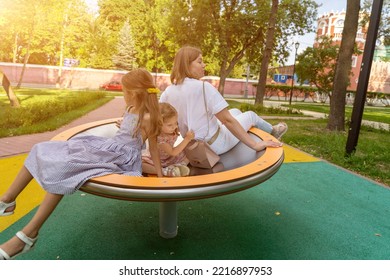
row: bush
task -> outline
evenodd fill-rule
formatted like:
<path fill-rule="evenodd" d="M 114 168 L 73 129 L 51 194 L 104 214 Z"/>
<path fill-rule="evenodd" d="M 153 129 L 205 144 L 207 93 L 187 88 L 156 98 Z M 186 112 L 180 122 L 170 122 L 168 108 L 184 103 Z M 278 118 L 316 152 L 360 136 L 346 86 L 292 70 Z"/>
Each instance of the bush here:
<path fill-rule="evenodd" d="M 12 129 L 29 126 L 54 118 L 60 114 L 68 112 L 82 107 L 105 97 L 104 92 L 79 92 L 77 93 L 69 93 L 52 96 L 34 96 L 23 101 L 20 108 L 5 107 L 3 111 L 0 114 L 0 125 L 2 129 Z"/>
<path fill-rule="evenodd" d="M 297 109 L 292 108 L 272 107 L 267 107 L 260 105 L 256 104 L 242 103 L 234 104 L 229 101 L 230 107 L 234 107 L 239 109 L 243 112 L 248 111 L 252 111 L 256 113 L 258 115 L 284 115 L 282 116 L 289 115 L 304 115 Z"/>

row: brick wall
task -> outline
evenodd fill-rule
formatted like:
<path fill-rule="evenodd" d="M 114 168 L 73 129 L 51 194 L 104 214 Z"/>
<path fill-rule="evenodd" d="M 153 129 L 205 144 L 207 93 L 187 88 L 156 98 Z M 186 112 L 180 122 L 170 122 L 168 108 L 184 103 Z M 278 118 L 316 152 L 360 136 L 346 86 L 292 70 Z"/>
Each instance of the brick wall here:
<path fill-rule="evenodd" d="M 59 80 L 59 67 L 27 64 L 23 79 L 22 86 L 55 88 L 58 84 L 61 88 L 84 89 L 98 89 L 101 84 L 112 81 L 120 81 L 122 77 L 127 71 L 111 70 L 105 70 L 82 68 L 77 68 L 63 67 L 61 71 L 61 77 Z M 244 95 L 246 87 L 248 88 L 248 97 L 255 96 L 256 92 L 252 84 L 257 82 L 254 80 L 248 80 L 248 87 L 245 79 L 227 79 L 225 85 L 224 95 L 240 96 Z M 22 71 L 22 64 L 6 63 L 0 63 L 0 68 L 8 78 L 14 87 L 18 82 Z M 162 73 L 151 73 L 156 79 L 157 86 L 160 90 L 164 90 L 170 84 L 170 75 Z M 208 76 L 203 78 L 218 88 L 219 82 L 219 77 Z"/>

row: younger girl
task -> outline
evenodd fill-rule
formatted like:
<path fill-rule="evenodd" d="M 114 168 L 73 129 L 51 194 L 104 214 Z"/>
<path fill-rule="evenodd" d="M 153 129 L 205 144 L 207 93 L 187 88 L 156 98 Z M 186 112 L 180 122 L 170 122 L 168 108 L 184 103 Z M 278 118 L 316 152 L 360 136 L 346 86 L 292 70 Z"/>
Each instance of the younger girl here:
<path fill-rule="evenodd" d="M 163 124 L 160 135 L 157 138 L 157 140 L 163 175 L 171 177 L 184 176 L 188 176 L 190 172 L 189 168 L 187 166 L 189 162 L 184 153 L 185 148 L 194 137 L 193 131 L 189 130 L 183 140 L 176 146 L 174 146 L 179 134 L 178 129 L 178 114 L 174 107 L 167 103 L 160 103 L 160 112 L 163 120 Z M 142 166 L 144 172 L 151 174 L 156 174 L 156 169 L 148 151 L 142 157 L 143 162 Z"/>
<path fill-rule="evenodd" d="M 0 246 L 0 259 L 10 259 L 19 254 L 29 251 L 34 245 L 37 240 L 39 230 L 58 204 L 64 195 L 73 193 L 77 190 L 90 178 L 115 173 L 133 176 L 141 176 L 142 172 L 141 165 L 141 151 L 144 141 L 148 138 L 150 147 L 151 157 L 156 168 L 156 175 L 162 176 L 161 167 L 157 147 L 157 135 L 161 132 L 162 120 L 158 108 L 158 103 L 154 81 L 150 73 L 141 69 L 136 69 L 123 76 L 122 81 L 124 92 L 124 99 L 128 109 L 124 116 L 120 129 L 113 138 L 108 138 L 93 136 L 84 136 L 76 137 L 67 141 L 52 141 L 39 143 L 33 147 L 23 166 L 14 181 L 9 188 L 0 198 L 0 216 L 13 215 L 15 208 L 15 200 L 30 181 L 34 178 L 47 192 L 43 201 L 30 222 L 10 240 Z"/>

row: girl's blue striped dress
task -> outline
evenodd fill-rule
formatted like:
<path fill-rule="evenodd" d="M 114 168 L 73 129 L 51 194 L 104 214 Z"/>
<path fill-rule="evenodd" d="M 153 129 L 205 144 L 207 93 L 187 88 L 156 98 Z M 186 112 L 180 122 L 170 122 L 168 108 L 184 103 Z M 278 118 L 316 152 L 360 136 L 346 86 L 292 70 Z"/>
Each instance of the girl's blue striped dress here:
<path fill-rule="evenodd" d="M 142 140 L 141 133 L 134 133 L 138 120 L 138 115 L 129 113 L 125 113 L 120 128 L 113 138 L 109 138 L 90 135 L 75 137 L 67 141 L 50 141 L 44 142 L 34 145 L 25 162 L 25 166 L 30 172 L 37 182 L 49 193 L 66 195 L 73 193 L 81 187 L 88 179 L 113 173 L 122 174 L 132 176 L 142 176 L 142 167 L 141 158 Z"/>

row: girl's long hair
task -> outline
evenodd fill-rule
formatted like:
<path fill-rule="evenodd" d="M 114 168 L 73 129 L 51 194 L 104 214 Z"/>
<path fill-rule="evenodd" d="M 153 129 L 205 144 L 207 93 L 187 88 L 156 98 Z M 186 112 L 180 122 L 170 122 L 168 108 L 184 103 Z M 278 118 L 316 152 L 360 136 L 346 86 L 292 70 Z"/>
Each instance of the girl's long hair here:
<path fill-rule="evenodd" d="M 139 118 L 137 128 L 138 131 L 142 126 L 144 119 L 145 114 L 149 113 L 150 117 L 150 129 L 151 130 L 147 131 L 148 137 L 155 137 L 160 134 L 162 125 L 162 118 L 159 109 L 159 105 L 156 92 L 149 93 L 147 89 L 157 89 L 152 76 L 149 72 L 143 69 L 135 69 L 125 74 L 122 78 L 122 83 L 124 90 L 124 94 L 132 94 L 135 101 L 136 105 L 139 110 Z"/>
<path fill-rule="evenodd" d="M 183 83 L 183 82 L 186 77 L 193 78 L 189 68 L 190 64 L 195 60 L 202 54 L 201 50 L 195 47 L 189 46 L 185 46 L 181 48 L 180 48 L 178 52 L 176 54 L 174 60 L 172 71 L 170 77 L 171 83 L 177 85 Z"/>

